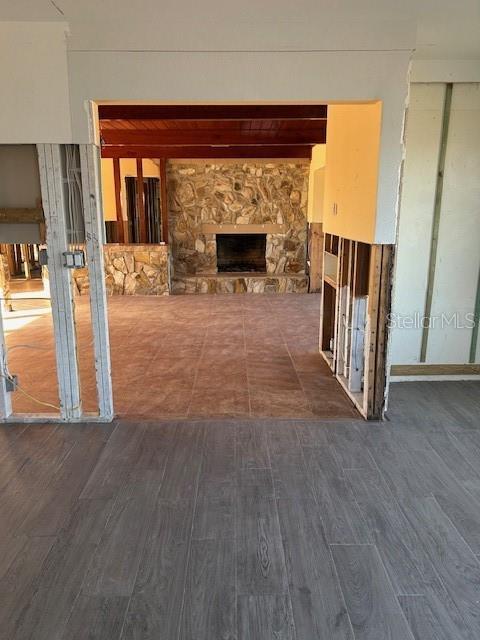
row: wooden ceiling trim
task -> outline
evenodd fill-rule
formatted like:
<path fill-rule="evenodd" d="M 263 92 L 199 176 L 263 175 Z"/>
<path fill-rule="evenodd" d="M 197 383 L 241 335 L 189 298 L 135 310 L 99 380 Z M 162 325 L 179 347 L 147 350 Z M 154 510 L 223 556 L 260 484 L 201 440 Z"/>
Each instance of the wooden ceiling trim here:
<path fill-rule="evenodd" d="M 321 105 L 115 105 L 109 104 L 98 106 L 100 120 L 106 119 L 149 120 L 222 120 L 231 119 L 236 120 L 267 119 L 325 119 L 327 115 L 327 105 Z"/>
<path fill-rule="evenodd" d="M 306 158 L 310 160 L 312 145 L 254 145 L 210 146 L 204 145 L 190 146 L 140 145 L 136 146 L 109 145 L 102 147 L 101 153 L 103 158 L 168 158 L 172 159 L 179 158 L 191 159 L 228 158 Z"/>
<path fill-rule="evenodd" d="M 106 145 L 186 145 L 190 146 L 219 144 L 238 145 L 262 145 L 312 144 L 325 143 L 326 137 L 326 126 L 322 124 L 314 129 L 308 130 L 289 130 L 269 131 L 255 130 L 245 131 L 213 129 L 207 130 L 202 129 L 185 131 L 176 131 L 152 129 L 148 130 L 101 130 L 102 143 Z"/>

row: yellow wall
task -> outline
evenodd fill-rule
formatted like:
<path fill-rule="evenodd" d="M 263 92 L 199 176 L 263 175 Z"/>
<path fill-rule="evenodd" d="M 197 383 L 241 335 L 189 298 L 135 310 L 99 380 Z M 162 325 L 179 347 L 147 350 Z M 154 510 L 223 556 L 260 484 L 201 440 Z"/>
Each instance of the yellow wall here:
<path fill-rule="evenodd" d="M 101 158 L 101 165 L 102 193 L 104 221 L 116 221 L 116 209 L 113 170 L 113 160 L 110 158 Z M 127 219 L 126 212 L 126 203 L 125 176 L 137 176 L 136 165 L 136 159 L 120 159 L 121 190 L 122 208 L 123 219 Z M 152 159 L 143 159 L 142 163 L 144 177 L 160 177 L 159 167 Z"/>
<path fill-rule="evenodd" d="M 109 221 L 116 220 L 116 211 L 114 187 L 113 166 L 113 160 L 109 158 L 101 158 L 101 176 L 102 196 L 104 220 Z"/>
<path fill-rule="evenodd" d="M 376 225 L 378 173 L 382 107 L 380 102 L 365 104 L 344 104 L 328 105 L 324 212 L 323 219 L 325 232 L 351 239 L 374 244 Z"/>
<path fill-rule="evenodd" d="M 309 222 L 322 222 L 324 199 L 324 173 L 326 150 L 326 145 L 320 144 L 314 146 L 312 150 L 312 157 L 310 167 L 309 180 L 308 195 L 307 218 Z"/>

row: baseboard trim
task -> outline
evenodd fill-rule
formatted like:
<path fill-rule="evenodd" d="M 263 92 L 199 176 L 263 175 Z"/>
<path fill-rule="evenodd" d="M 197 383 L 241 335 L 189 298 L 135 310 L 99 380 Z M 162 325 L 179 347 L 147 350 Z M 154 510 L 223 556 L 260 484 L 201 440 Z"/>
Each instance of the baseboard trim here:
<path fill-rule="evenodd" d="M 414 364 L 410 365 L 391 365 L 390 372 L 391 376 L 430 376 L 443 375 L 447 376 L 464 375 L 480 375 L 480 364 Z"/>

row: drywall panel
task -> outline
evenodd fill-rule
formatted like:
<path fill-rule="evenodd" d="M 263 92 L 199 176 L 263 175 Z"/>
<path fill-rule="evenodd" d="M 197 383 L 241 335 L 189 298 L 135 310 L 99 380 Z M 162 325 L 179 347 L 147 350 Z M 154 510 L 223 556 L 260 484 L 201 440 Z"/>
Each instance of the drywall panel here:
<path fill-rule="evenodd" d="M 471 316 L 474 308 L 480 260 L 480 83 L 454 84 L 445 166 L 443 194 L 441 207 L 437 262 L 433 292 L 432 318 L 438 318 L 436 326 L 430 329 L 428 338 L 427 363 L 468 363 L 472 331 Z"/>
<path fill-rule="evenodd" d="M 41 197 L 40 181 L 38 165 L 38 158 L 35 145 L 0 145 L 0 208 L 32 208 L 37 207 Z"/>
<path fill-rule="evenodd" d="M 326 157 L 325 198 L 323 220 L 325 232 L 342 237 L 367 243 L 374 243 L 376 238 L 377 196 L 382 107 L 380 102 L 369 104 L 331 105 L 328 110 Z"/>
<path fill-rule="evenodd" d="M 65 33 L 67 25 L 61 22 L 0 22 L 0 83 L 2 98 L 2 105 L 0 111 L 0 143 L 24 143 L 57 142 L 67 143 L 71 141 L 70 113 Z"/>
<path fill-rule="evenodd" d="M 439 149 L 440 143 L 445 85 L 438 84 L 417 84 L 410 87 L 410 100 L 406 128 L 406 152 L 401 197 L 392 312 L 393 330 L 391 340 L 391 356 L 392 364 L 410 364 L 419 363 L 422 328 L 420 320 L 424 313 L 429 261 L 429 251 L 432 228 Z"/>
<path fill-rule="evenodd" d="M 412 83 L 430 83 L 437 82 L 444 83 L 448 82 L 461 83 L 480 82 L 480 60 L 477 55 L 474 59 L 417 59 L 412 62 L 411 73 L 410 78 Z"/>
<path fill-rule="evenodd" d="M 39 225 L 27 223 L 23 224 L 6 224 L 2 223 L 0 226 L 0 242 L 7 244 L 15 244 L 32 243 L 37 244 L 41 242 L 40 229 Z"/>

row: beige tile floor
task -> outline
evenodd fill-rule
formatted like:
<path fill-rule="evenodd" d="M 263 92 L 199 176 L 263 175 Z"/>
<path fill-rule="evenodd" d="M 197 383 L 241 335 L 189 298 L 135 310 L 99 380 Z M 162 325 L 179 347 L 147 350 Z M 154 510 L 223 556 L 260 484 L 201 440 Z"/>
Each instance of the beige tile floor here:
<path fill-rule="evenodd" d="M 124 417 L 157 419 L 166 418 L 247 417 L 346 418 L 358 416 L 318 352 L 319 296 L 310 294 L 262 295 L 220 295 L 153 297 L 114 297 L 109 299 L 109 316 L 115 410 Z M 20 384 L 30 395 L 54 405 L 58 404 L 51 313 L 44 303 L 15 299 L 14 304 L 16 310 L 5 318 L 10 372 L 19 374 Z M 89 301 L 83 297 L 75 302 L 83 404 L 85 409 L 94 411 L 96 407 Z M 54 411 L 16 392 L 13 398 L 14 412 L 21 413 Z"/>

